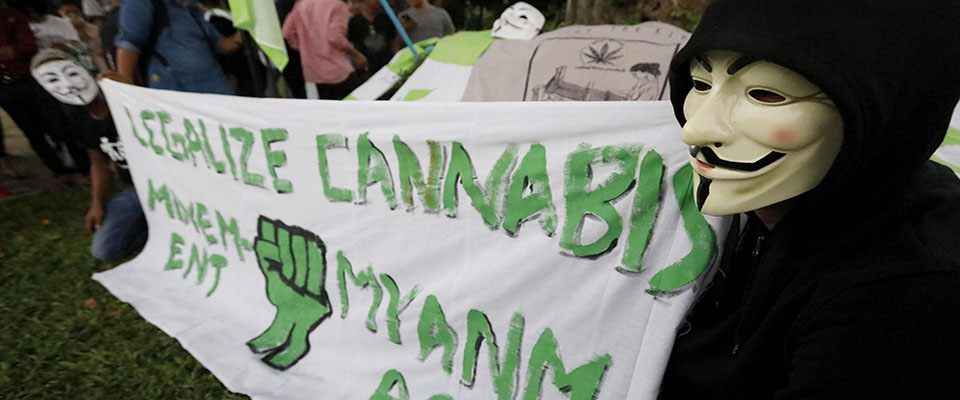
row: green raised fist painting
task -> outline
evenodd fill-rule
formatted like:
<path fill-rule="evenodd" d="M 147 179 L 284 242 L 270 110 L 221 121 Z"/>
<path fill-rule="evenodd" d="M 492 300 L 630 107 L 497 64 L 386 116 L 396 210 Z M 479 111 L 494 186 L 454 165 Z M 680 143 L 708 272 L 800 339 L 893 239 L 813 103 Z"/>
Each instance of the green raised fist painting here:
<path fill-rule="evenodd" d="M 332 314 L 330 303 L 324 285 L 326 268 L 324 244 L 317 235 L 304 229 L 260 216 L 258 223 L 258 233 L 254 249 L 262 272 L 266 280 L 267 298 L 278 309 L 271 324 L 262 334 L 246 343 L 254 353 L 263 353 L 263 361 L 272 367 L 284 370 L 294 365 L 310 351 L 308 336 L 316 327 Z"/>

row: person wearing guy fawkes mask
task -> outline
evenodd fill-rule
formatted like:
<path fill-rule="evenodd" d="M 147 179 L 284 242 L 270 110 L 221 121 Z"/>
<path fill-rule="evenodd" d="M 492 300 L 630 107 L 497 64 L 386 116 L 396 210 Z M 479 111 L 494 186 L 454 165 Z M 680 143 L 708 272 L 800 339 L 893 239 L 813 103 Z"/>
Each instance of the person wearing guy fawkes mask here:
<path fill-rule="evenodd" d="M 21 1 L 5 6 L 0 5 L 0 65 L 0 108 L 4 109 L 21 129 L 29 141 L 31 147 L 46 167 L 50 169 L 59 180 L 66 181 L 76 171 L 72 168 L 68 168 L 49 142 L 48 138 L 58 142 L 63 125 L 63 117 L 56 102 L 44 93 L 30 76 L 29 65 L 30 58 L 38 51 L 37 39 L 32 35 L 28 17 L 20 11 L 25 2 Z M 15 170 L 7 161 L 2 143 L 0 143 L 0 173 L 19 178 L 25 177 L 22 171 Z M 8 6 L 21 6 L 19 9 Z"/>
<path fill-rule="evenodd" d="M 143 247 L 147 237 L 147 225 L 128 170 L 124 151 L 105 100 L 96 81 L 76 58 L 65 52 L 53 49 L 45 49 L 34 55 L 31 61 L 31 74 L 50 95 L 62 103 L 75 124 L 68 134 L 87 150 L 90 160 L 91 204 L 84 221 L 85 228 L 94 235 L 91 247 L 91 256 L 102 261 L 115 261 L 128 257 Z M 118 174 L 124 189 L 107 202 L 114 174 Z"/>
<path fill-rule="evenodd" d="M 853 2 L 805 0 L 717 0 L 705 11 L 701 24 L 671 64 L 672 102 L 690 153 L 696 202 L 704 214 L 735 216 L 717 272 L 679 330 L 661 388 L 661 399 L 754 398 L 855 399 L 956 398 L 960 390 L 960 264 L 960 181 L 952 171 L 928 160 L 945 136 L 951 114 L 960 97 L 960 31 L 960 3 L 934 0 Z"/>

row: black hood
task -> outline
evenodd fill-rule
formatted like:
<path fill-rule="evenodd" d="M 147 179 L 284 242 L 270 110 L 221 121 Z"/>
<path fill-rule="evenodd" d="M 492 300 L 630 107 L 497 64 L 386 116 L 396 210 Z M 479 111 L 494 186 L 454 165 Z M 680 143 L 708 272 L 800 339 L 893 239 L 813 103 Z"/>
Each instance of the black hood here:
<path fill-rule="evenodd" d="M 844 122 L 843 144 L 837 159 L 819 186 L 797 198 L 789 211 L 752 251 L 756 267 L 733 339 L 738 345 L 754 334 L 781 294 L 789 292 L 798 299 L 826 282 L 849 282 L 849 275 L 861 278 L 934 266 L 960 266 L 959 235 L 955 227 L 960 223 L 960 180 L 947 168 L 928 160 L 943 140 L 960 94 L 960 23 L 960 2 L 953 0 L 714 0 L 687 45 L 676 55 L 670 68 L 671 98 L 678 121 L 685 123 L 681 108 L 692 83 L 689 72 L 690 59 L 711 50 L 728 50 L 754 56 L 788 67 L 820 87 L 836 103 Z M 740 251 L 735 223 L 727 239 L 727 255 Z"/>
<path fill-rule="evenodd" d="M 885 191 L 911 179 L 942 142 L 953 110 L 960 97 L 960 9 L 960 2 L 953 0 L 884 0 L 862 1 L 832 0 L 716 0 L 710 5 L 688 43 L 675 57 L 670 68 L 671 97 L 677 119 L 684 125 L 682 105 L 692 85 L 688 68 L 691 58 L 711 50 L 728 50 L 755 56 L 790 68 L 820 87 L 836 104 L 843 118 L 845 131 L 841 152 L 830 171 L 819 186 L 805 196 L 805 205 L 829 203 L 842 209 L 855 206 L 853 199 L 864 196 L 884 196 Z"/>

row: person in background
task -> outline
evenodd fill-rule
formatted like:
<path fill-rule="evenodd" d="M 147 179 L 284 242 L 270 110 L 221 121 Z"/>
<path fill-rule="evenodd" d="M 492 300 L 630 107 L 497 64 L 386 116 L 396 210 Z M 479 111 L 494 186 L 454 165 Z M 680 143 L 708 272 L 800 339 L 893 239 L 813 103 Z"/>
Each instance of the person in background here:
<path fill-rule="evenodd" d="M 59 104 L 42 90 L 30 75 L 29 60 L 38 50 L 37 42 L 30 28 L 28 18 L 17 8 L 0 6 L 0 47 L 0 107 L 6 111 L 23 132 L 29 142 L 31 147 L 46 167 L 50 169 L 58 178 L 67 179 L 75 170 L 65 165 L 55 149 L 51 146 L 47 136 L 56 141 L 60 139 L 59 131 L 66 128 L 66 122 Z M 7 175 L 20 176 L 19 172 L 12 169 L 6 157 L 0 157 L 0 165 Z M 24 9 L 25 1 L 11 2 L 7 4 Z M 67 21 L 67 27 L 72 28 Z M 74 153 L 75 158 L 80 158 Z"/>
<path fill-rule="evenodd" d="M 99 27 L 84 20 L 84 16 L 80 6 L 79 0 L 61 0 L 58 9 L 58 14 L 62 17 L 69 19 L 71 23 L 77 32 L 81 41 L 86 47 L 88 54 L 96 66 L 98 71 L 105 71 L 109 69 L 105 59 L 99 31 Z"/>
<path fill-rule="evenodd" d="M 222 54 L 218 59 L 227 75 L 231 85 L 240 96 L 255 97 L 263 97 L 265 82 L 265 69 L 259 58 L 258 50 L 252 37 L 246 37 L 243 44 L 239 50 L 229 54 Z M 248 36 L 246 32 L 239 32 L 233 25 L 233 20 L 230 12 L 222 8 L 223 4 L 222 0 L 199 0 L 199 6 L 204 12 L 203 19 L 213 25 L 222 36 L 229 37 L 238 34 Z"/>
<path fill-rule="evenodd" d="M 152 88 L 202 93 L 235 94 L 216 58 L 216 53 L 229 54 L 239 49 L 243 41 L 239 31 L 235 35 L 223 38 L 211 24 L 203 20 L 202 12 L 191 0 L 125 0 L 120 10 L 119 23 L 120 30 L 115 40 L 117 51 L 117 72 L 104 74 L 108 78 L 133 84 L 139 64 L 144 61 L 146 85 Z"/>
<path fill-rule="evenodd" d="M 15 86 L 23 86 L 24 81 L 19 85 L 15 85 L 15 81 L 22 81 L 27 70 L 28 60 L 36 51 L 36 44 L 25 17 L 13 9 L 0 5 L 0 21 L 4 21 L 0 28 L 0 107 L 7 108 L 9 104 L 14 104 L 14 98 L 27 97 L 23 94 L 11 96 L 17 90 Z M 0 128 L 0 173 L 13 178 L 23 177 L 13 166 L 10 162 L 4 145 L 2 125 Z"/>
<path fill-rule="evenodd" d="M 454 26 L 458 31 L 463 29 L 466 21 L 466 16 L 467 6 L 464 0 L 434 0 L 433 2 L 434 6 L 444 9 L 450 16 Z"/>
<path fill-rule="evenodd" d="M 2 174 L 12 178 L 21 178 L 22 176 L 12 165 L 9 160 L 6 151 L 4 142 L 3 137 L 3 128 L 0 124 L 0 174 Z"/>
<path fill-rule="evenodd" d="M 68 19 L 54 14 L 54 9 L 47 1 L 17 0 L 8 2 L 24 13 L 28 18 L 31 30 L 37 41 L 38 49 L 56 48 L 69 53 L 78 59 L 83 66 L 92 74 L 96 75 L 99 71 L 78 33 Z M 49 128 L 48 135 L 55 143 L 64 164 L 69 168 L 75 167 L 79 171 L 87 171 L 89 166 L 86 152 L 65 135 L 75 123 L 66 116 L 62 106 L 54 101 L 47 101 L 51 104 L 44 112 L 44 122 Z M 69 183 L 68 179 L 62 179 L 62 183 Z"/>
<path fill-rule="evenodd" d="M 119 7 L 110 0 L 82 0 L 82 14 L 91 22 L 95 25 L 100 26 L 103 22 L 107 14 L 116 7 Z"/>
<path fill-rule="evenodd" d="M 444 9 L 433 6 L 426 0 L 405 0 L 410 7 L 399 13 L 399 17 L 402 22 L 404 29 L 410 37 L 413 42 L 417 42 L 434 37 L 440 37 L 454 33 L 455 29 L 449 14 Z"/>
<path fill-rule="evenodd" d="M 364 74 L 360 74 L 361 81 L 365 81 L 370 75 L 386 65 L 397 50 L 397 32 L 378 0 L 348 0 L 348 6 L 352 15 L 349 21 L 348 30 L 348 38 L 359 51 L 365 55 L 369 63 L 369 67 Z"/>
<path fill-rule="evenodd" d="M 301 58 L 299 51 L 291 46 L 289 42 L 285 38 L 285 44 L 287 48 L 288 58 L 288 63 L 282 72 L 290 97 L 302 99 L 306 98 L 305 84 Z M 297 0 L 275 0 L 275 4 L 280 22 L 285 23 Z"/>
<path fill-rule="evenodd" d="M 360 83 L 353 68 L 361 70 L 368 68 L 368 59 L 347 40 L 348 6 L 341 0 L 298 0 L 284 22 L 283 27 L 283 35 L 290 46 L 300 51 L 307 98 L 338 100 L 349 94 Z"/>
<path fill-rule="evenodd" d="M 24 14 L 28 19 L 31 31 L 36 40 L 38 49 L 55 48 L 68 52 L 77 57 L 84 66 L 92 73 L 98 73 L 96 65 L 90 56 L 85 45 L 70 20 L 56 15 L 46 1 L 26 0 L 9 0 L 8 4 Z"/>
<path fill-rule="evenodd" d="M 115 55 L 117 48 L 114 42 L 119 30 L 119 12 L 122 4 L 122 0 L 112 0 L 110 10 L 103 18 L 99 33 L 104 56 L 108 66 L 108 70 L 117 70 Z"/>
<path fill-rule="evenodd" d="M 51 96 L 64 104 L 74 121 L 79 122 L 71 131 L 72 138 L 82 144 L 87 150 L 90 160 L 91 204 L 84 220 L 85 229 L 95 234 L 91 246 L 91 256 L 102 261 L 116 261 L 131 255 L 143 246 L 147 238 L 147 224 L 129 173 L 122 144 L 119 139 L 104 97 L 95 79 L 79 63 L 77 59 L 66 53 L 55 49 L 47 49 L 39 52 L 33 57 L 30 66 L 32 75 Z M 119 175 L 124 189 L 107 202 L 114 175 Z"/>

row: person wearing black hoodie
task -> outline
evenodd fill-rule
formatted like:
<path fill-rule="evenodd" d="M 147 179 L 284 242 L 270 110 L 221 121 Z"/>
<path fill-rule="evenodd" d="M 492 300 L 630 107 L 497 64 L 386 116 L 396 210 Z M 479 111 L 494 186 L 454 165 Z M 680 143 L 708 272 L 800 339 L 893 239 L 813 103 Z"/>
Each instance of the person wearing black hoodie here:
<path fill-rule="evenodd" d="M 691 152 L 697 202 L 706 214 L 735 215 L 718 269 L 680 329 L 661 386 L 660 399 L 797 399 L 853 399 L 958 398 L 960 389 L 960 181 L 952 171 L 928 160 L 944 137 L 960 92 L 960 2 L 939 0 L 849 2 L 813 0 L 715 0 L 706 11 L 695 33 L 670 64 L 671 100 Z M 731 190 L 729 177 L 792 173 L 781 166 L 804 170 L 801 185 L 782 188 L 757 185 Z M 797 155 L 789 139 L 799 132 L 817 136 L 805 142 L 821 148 L 804 164 L 789 164 Z M 823 107 L 793 120 L 784 116 L 791 108 L 816 103 Z M 736 139 L 753 140 L 758 157 L 749 159 Z M 725 107 L 727 114 L 710 127 L 702 113 L 716 113 Z M 736 195 L 751 192 L 757 197 L 741 202 Z"/>

